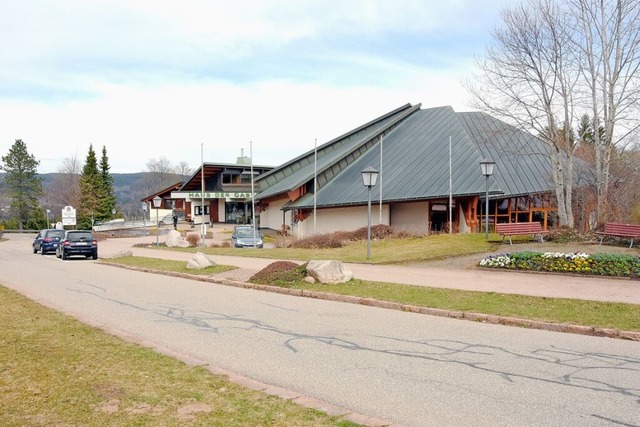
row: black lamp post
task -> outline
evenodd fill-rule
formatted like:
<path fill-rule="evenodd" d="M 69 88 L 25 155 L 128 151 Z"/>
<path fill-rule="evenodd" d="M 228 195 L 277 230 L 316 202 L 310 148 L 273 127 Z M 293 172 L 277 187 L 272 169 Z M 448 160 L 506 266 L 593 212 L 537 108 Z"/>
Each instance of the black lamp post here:
<path fill-rule="evenodd" d="M 495 162 L 487 159 L 483 159 L 480 163 L 482 175 L 486 176 L 485 177 L 485 239 L 488 240 L 489 214 L 489 207 L 488 184 L 488 179 L 493 173 Z"/>
<path fill-rule="evenodd" d="M 361 172 L 364 186 L 368 188 L 368 213 L 367 236 L 367 259 L 370 259 L 370 252 L 371 230 L 371 190 L 376 184 L 379 172 L 373 167 L 369 166 Z"/>
<path fill-rule="evenodd" d="M 156 246 L 159 246 L 159 229 L 160 225 L 158 215 L 158 210 L 161 206 L 162 198 L 158 196 L 157 196 L 152 199 L 154 207 L 156 210 L 156 226 L 157 224 L 156 233 Z"/>

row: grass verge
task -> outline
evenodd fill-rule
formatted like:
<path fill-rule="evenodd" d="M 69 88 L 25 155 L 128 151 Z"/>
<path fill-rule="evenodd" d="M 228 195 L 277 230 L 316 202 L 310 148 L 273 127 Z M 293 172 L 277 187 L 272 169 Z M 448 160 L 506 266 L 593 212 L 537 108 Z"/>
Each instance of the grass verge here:
<path fill-rule="evenodd" d="M 234 384 L 199 367 L 188 367 L 183 363 L 140 346 L 128 343 L 33 302 L 0 285 L 0 325 L 0 426 L 82 425 L 87 426 L 181 426 L 185 425 L 204 426 L 357 426 L 348 421 Z"/>
<path fill-rule="evenodd" d="M 109 259 L 102 262 L 109 263 L 115 263 L 129 266 L 153 269 L 163 271 L 168 271 L 198 275 L 210 275 L 222 273 L 231 270 L 235 269 L 238 267 L 226 265 L 217 265 L 201 269 L 186 269 L 187 262 L 182 261 L 161 259 L 157 258 L 143 257 L 132 257 L 126 257 L 114 259 Z"/>
<path fill-rule="evenodd" d="M 340 285 L 298 283 L 290 287 L 347 295 L 351 295 L 424 307 L 444 309 L 551 322 L 618 329 L 628 331 L 640 331 L 640 305 L 557 298 L 551 298 L 506 294 L 423 287 L 353 280 L 348 283 Z"/>

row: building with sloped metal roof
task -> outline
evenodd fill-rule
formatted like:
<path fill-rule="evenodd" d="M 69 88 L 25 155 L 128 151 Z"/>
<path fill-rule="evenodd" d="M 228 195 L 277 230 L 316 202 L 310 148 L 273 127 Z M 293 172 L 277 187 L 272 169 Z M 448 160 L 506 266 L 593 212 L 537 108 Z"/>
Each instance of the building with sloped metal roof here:
<path fill-rule="evenodd" d="M 269 171 L 273 167 L 262 165 L 253 165 L 251 159 L 242 153 L 235 164 L 205 162 L 181 185 L 158 194 L 162 199 L 162 207 L 172 209 L 179 217 L 196 224 L 222 223 L 245 224 L 253 222 L 254 182 L 255 176 Z M 144 201 L 151 201 L 156 194 L 147 197 Z"/>
<path fill-rule="evenodd" d="M 553 201 L 553 185 L 547 145 L 540 139 L 481 112 L 455 112 L 450 106 L 422 109 L 420 105 L 406 104 L 289 161 L 259 176 L 256 181 L 260 191 L 256 196 L 260 214 L 260 226 L 276 229 L 288 227 L 299 236 L 343 230 L 351 230 L 366 226 L 368 194 L 360 173 L 369 166 L 379 170 L 378 184 L 372 189 L 373 225 L 380 223 L 420 234 L 443 231 L 476 232 L 485 221 L 485 191 L 489 194 L 489 223 L 540 221 L 546 229 L 555 223 L 555 205 Z M 495 162 L 494 174 L 487 179 L 481 174 L 480 163 L 485 158 Z"/>

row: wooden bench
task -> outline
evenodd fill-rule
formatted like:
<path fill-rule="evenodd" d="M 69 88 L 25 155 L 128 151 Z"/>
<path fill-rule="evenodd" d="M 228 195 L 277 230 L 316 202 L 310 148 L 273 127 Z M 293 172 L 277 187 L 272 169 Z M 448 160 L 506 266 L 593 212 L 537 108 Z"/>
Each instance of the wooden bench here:
<path fill-rule="evenodd" d="M 544 242 L 543 237 L 544 234 L 548 234 L 548 231 L 543 230 L 541 223 L 537 222 L 526 222 L 522 223 L 498 223 L 495 225 L 496 231 L 499 235 L 502 235 L 504 241 L 505 236 L 508 236 L 510 244 L 512 244 L 511 236 L 516 235 L 532 235 L 535 239 L 535 236 L 539 236 L 541 242 Z"/>
<path fill-rule="evenodd" d="M 629 247 L 630 248 L 633 246 L 634 240 L 640 238 L 640 224 L 609 223 L 606 223 L 603 230 L 595 233 L 601 236 L 600 243 L 601 245 L 604 237 L 610 236 L 627 238 L 631 238 L 631 243 Z"/>

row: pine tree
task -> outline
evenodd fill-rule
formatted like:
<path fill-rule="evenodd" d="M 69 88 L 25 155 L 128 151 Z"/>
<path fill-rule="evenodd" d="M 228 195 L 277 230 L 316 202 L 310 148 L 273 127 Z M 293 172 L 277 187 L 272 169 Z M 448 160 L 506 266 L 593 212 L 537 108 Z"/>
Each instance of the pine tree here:
<path fill-rule="evenodd" d="M 111 218 L 113 210 L 117 210 L 117 200 L 115 194 L 113 177 L 109 174 L 110 167 L 107 154 L 106 147 L 103 146 L 100 164 L 101 193 L 101 196 L 98 202 L 98 213 L 97 217 L 102 220 Z"/>
<path fill-rule="evenodd" d="M 91 143 L 85 162 L 80 179 L 80 189 L 81 193 L 80 200 L 80 205 L 77 209 L 77 223 L 78 227 L 88 229 L 92 227 L 95 220 L 98 220 L 98 206 L 102 193 L 102 180 L 99 171 L 95 152 Z"/>
<path fill-rule="evenodd" d="M 583 144 L 588 144 L 593 146 L 594 142 L 594 136 L 592 122 L 588 114 L 584 114 L 581 118 L 578 128 L 577 135 L 578 133 L 578 140 Z"/>
<path fill-rule="evenodd" d="M 26 224 L 39 228 L 43 226 L 46 220 L 41 224 L 37 221 L 32 221 L 40 208 L 38 197 L 43 194 L 42 183 L 42 178 L 37 176 L 37 168 L 40 162 L 36 160 L 34 156 L 27 151 L 26 145 L 21 139 L 17 139 L 6 156 L 2 156 L 3 168 L 6 174 L 4 179 L 9 198 L 11 199 L 10 210 L 10 215 L 18 222 L 18 228 L 22 230 Z"/>

